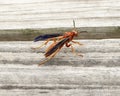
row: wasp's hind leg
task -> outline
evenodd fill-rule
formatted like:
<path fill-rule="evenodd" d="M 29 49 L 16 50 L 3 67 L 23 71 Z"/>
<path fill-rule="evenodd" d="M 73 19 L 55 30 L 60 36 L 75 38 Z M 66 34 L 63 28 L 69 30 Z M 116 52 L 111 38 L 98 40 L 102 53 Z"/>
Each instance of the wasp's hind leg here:
<path fill-rule="evenodd" d="M 52 54 L 48 57 L 46 57 L 46 59 L 41 62 L 40 63 L 38 66 L 42 65 L 43 64 L 44 64 L 50 60 L 58 53 L 60 49 L 57 50 Z"/>

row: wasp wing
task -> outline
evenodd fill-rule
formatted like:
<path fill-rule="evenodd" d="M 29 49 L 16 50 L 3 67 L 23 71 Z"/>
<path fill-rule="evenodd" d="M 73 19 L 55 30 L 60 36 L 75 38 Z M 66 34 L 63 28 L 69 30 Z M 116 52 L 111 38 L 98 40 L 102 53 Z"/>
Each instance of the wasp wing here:
<path fill-rule="evenodd" d="M 35 36 L 34 42 L 40 41 L 41 40 L 45 40 L 49 38 L 57 37 L 63 35 L 61 34 L 56 33 L 54 34 L 50 34 L 40 35 L 36 37 Z"/>
<path fill-rule="evenodd" d="M 65 43 L 69 41 L 69 38 L 64 38 L 66 39 L 63 39 L 60 41 L 48 51 L 47 52 L 46 54 L 45 52 L 45 57 L 47 57 L 51 55 L 52 54 L 58 50 L 56 49 L 60 49 Z"/>

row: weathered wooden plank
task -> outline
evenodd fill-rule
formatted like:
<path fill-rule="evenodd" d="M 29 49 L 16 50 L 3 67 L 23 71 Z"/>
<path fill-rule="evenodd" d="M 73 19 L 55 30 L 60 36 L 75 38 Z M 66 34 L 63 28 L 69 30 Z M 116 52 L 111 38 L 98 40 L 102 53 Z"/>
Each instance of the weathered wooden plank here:
<path fill-rule="evenodd" d="M 65 48 L 64 47 L 55 58 L 46 64 L 44 65 L 56 65 L 60 66 L 64 65 L 69 66 L 83 66 L 87 67 L 94 66 L 114 66 L 112 67 L 116 66 L 120 66 L 120 40 L 118 39 L 114 40 L 114 39 L 107 39 L 103 40 L 80 40 L 79 42 L 83 43 L 84 44 L 83 46 L 79 46 L 75 45 L 76 52 L 84 55 L 84 57 L 77 56 L 71 53 L 71 49 Z M 24 42 L 17 42 L 13 41 L 15 42 L 0 42 L 0 63 L 3 64 L 19 64 L 30 65 L 37 64 L 45 58 L 44 56 L 44 52 L 47 47 L 44 47 L 39 50 L 34 51 L 30 48 L 32 47 L 39 46 L 42 42 L 43 41 L 35 43 L 30 41 Z M 72 58 L 75 56 L 77 58 Z M 46 46 L 49 46 L 50 42 L 49 44 Z"/>
<path fill-rule="evenodd" d="M 118 53 L 84 53 L 86 54 L 81 53 L 85 56 L 84 57 L 76 56 L 77 55 L 67 53 L 63 54 L 59 54 L 53 59 L 46 63 L 45 66 L 57 65 L 58 66 L 74 66 L 79 67 L 84 66 L 84 67 L 101 66 L 110 66 L 108 67 L 120 66 L 120 52 Z M 40 63 L 41 61 L 45 59 L 45 56 L 44 58 L 43 54 L 26 53 L 10 53 L 4 52 L 6 53 L 0 53 L 0 64 L 14 64 L 18 65 L 16 64 L 27 65 L 34 65 L 34 64 L 36 65 Z"/>
<path fill-rule="evenodd" d="M 46 28 L 65 27 L 72 27 L 72 19 L 75 19 L 76 21 L 76 26 L 81 27 L 87 27 L 100 26 L 119 26 L 120 24 L 120 11 L 119 13 L 120 7 L 120 1 L 118 0 L 75 0 L 43 0 L 45 1 L 37 0 L 25 0 L 27 1 L 22 0 L 18 1 L 19 0 L 11 0 L 13 1 L 7 0 L 3 0 L 5 1 L 0 1 L 0 29 L 12 29 L 31 28 Z"/>
<path fill-rule="evenodd" d="M 74 56 L 69 50 L 65 48 L 52 60 L 43 66 L 39 67 L 37 65 L 44 57 L 43 55 L 44 51 L 47 46 L 39 50 L 34 51 L 30 49 L 33 46 L 37 46 L 43 42 L 34 43 L 30 41 L 24 42 L 0 42 L 0 96 L 46 96 L 108 96 L 119 96 L 120 94 L 120 41 L 119 39 L 105 39 L 103 40 L 81 40 L 79 41 L 85 45 L 83 46 L 75 46 L 76 51 L 84 54 L 84 57 Z M 118 0 L 56 0 L 18 0 L 4 0 L 0 2 L 0 29 L 2 29 L 0 32 L 1 40 L 13 40 L 12 38 L 17 38 L 15 40 L 33 40 L 31 39 L 24 39 L 29 37 L 32 38 L 36 36 L 28 35 L 36 31 L 32 30 L 32 28 L 36 28 L 43 33 L 56 32 L 63 32 L 73 27 L 72 20 L 75 19 L 78 30 L 88 31 L 90 34 L 85 35 L 90 37 L 91 39 L 94 35 L 97 38 L 106 38 L 115 37 L 119 38 L 120 27 L 118 27 L 120 24 L 120 1 Z M 57 28 L 55 29 L 47 29 L 43 31 L 42 27 L 43 28 Z M 84 39 L 84 34 L 79 37 Z M 19 29 L 21 30 L 7 30 L 9 29 Z M 20 31 L 23 37 L 19 37 Z M 20 29 L 31 28 L 26 30 L 22 30 Z M 9 39 L 5 36 L 9 35 Z M 66 27 L 61 29 L 60 27 Z M 89 28 L 93 26 L 95 28 Z M 36 33 L 37 36 L 40 33 Z"/>
<path fill-rule="evenodd" d="M 67 67 L 63 66 L 59 67 L 60 66 L 40 67 L 32 66 L 6 65 L 0 65 L 0 91 L 1 91 L 0 95 L 3 96 L 7 96 L 10 92 L 10 96 L 13 94 L 13 96 L 18 94 L 18 96 L 22 95 L 25 96 L 40 96 L 38 95 L 48 96 L 52 95 L 53 96 L 58 96 L 57 94 L 63 95 L 68 95 L 77 96 L 81 95 L 86 96 L 91 96 L 90 94 L 92 94 L 92 96 L 101 96 L 101 95 L 106 96 L 110 95 L 108 96 L 119 96 L 120 88 L 120 68 L 110 68 L 96 67 L 92 68 L 74 67 Z"/>
<path fill-rule="evenodd" d="M 91 40 L 87 39 L 89 40 L 75 40 L 85 45 L 80 46 L 76 45 L 74 45 L 76 51 L 79 52 L 85 53 L 94 52 L 103 52 L 101 53 L 110 52 L 120 52 L 120 39 L 105 39 L 95 40 Z M 0 52 L 11 52 L 15 53 L 20 52 L 25 52 L 30 53 L 37 52 L 41 51 L 39 52 L 43 53 L 45 48 L 47 48 L 50 44 L 52 42 L 49 43 L 45 46 L 39 50 L 37 50 L 35 51 L 30 48 L 35 47 L 36 47 L 42 44 L 44 41 L 35 42 L 31 41 L 11 41 L 13 42 L 9 41 L 11 42 L 7 41 L 3 41 L 5 42 L 0 42 Z M 64 46 L 63 50 L 60 50 L 64 52 L 66 49 Z M 71 48 L 67 48 L 68 51 Z"/>
<path fill-rule="evenodd" d="M 14 29 L 12 30 L 8 29 L 4 30 L 0 30 L 0 41 L 32 41 L 36 36 L 46 34 L 58 33 L 63 34 L 68 31 L 70 31 L 74 28 L 73 27 L 67 28 L 66 27 L 62 28 L 58 27 L 60 28 L 46 28 L 42 29 L 44 28 L 35 29 L 29 28 L 31 29 Z M 77 27 L 78 34 L 79 33 L 80 33 L 77 37 L 74 38 L 76 39 L 111 39 L 120 38 L 120 29 L 119 25 L 118 27 L 113 26 L 115 27 Z M 80 32 L 82 31 L 88 31 L 86 32 L 81 33 Z"/>
<path fill-rule="evenodd" d="M 1 90 L 1 91 L 0 95 L 3 96 L 17 96 L 15 95 L 19 96 L 23 95 L 21 96 L 82 96 L 80 95 L 85 96 L 119 96 L 120 92 L 119 88 L 117 89 L 118 88 L 114 89 L 111 89 L 107 88 L 109 89 L 99 89 L 101 90 L 97 89 L 92 89 L 94 90 L 90 89 L 84 89 L 86 90 L 82 89 L 78 89 L 72 90 L 73 89 L 65 90 L 54 90 L 56 91 L 52 90 L 53 91 L 49 90 L 51 91 L 43 90 L 39 90 L 35 89 L 37 90 L 32 89 L 28 90 Z"/>
<path fill-rule="evenodd" d="M 75 48 L 77 52 L 81 52 L 85 56 L 82 58 L 78 56 L 74 56 L 68 49 L 64 48 L 61 51 L 55 58 L 47 63 L 43 66 L 38 67 L 37 65 L 41 60 L 43 58 L 43 53 L 46 47 L 45 47 L 40 50 L 34 51 L 30 49 L 31 47 L 39 45 L 39 44 L 43 43 L 42 41 L 35 43 L 31 41 L 27 41 L 25 42 L 21 41 L 5 42 L 0 42 L 0 95 L 3 96 L 17 96 L 15 95 L 22 96 L 56 96 L 81 96 L 79 95 L 86 96 L 119 96 L 120 92 L 120 67 L 119 69 L 120 63 L 120 40 L 118 39 L 105 39 L 101 40 L 77 40 L 80 42 L 84 44 L 85 45 L 78 47 L 80 46 L 75 45 Z M 68 53 L 65 53 L 67 49 Z"/>
<path fill-rule="evenodd" d="M 0 30 L 0 41 L 32 41 L 36 36 L 46 34 L 58 33 L 63 34 L 68 31 L 70 31 L 74 28 L 46 28 L 44 29 L 16 29 L 12 30 L 8 29 L 4 30 Z M 118 38 L 120 38 L 120 27 L 116 27 L 115 26 L 111 27 L 77 27 L 77 30 L 79 35 L 76 37 L 74 38 L 77 39 L 107 39 L 105 38 L 109 39 L 108 38 L 110 39 L 115 38 L 113 39 Z"/>

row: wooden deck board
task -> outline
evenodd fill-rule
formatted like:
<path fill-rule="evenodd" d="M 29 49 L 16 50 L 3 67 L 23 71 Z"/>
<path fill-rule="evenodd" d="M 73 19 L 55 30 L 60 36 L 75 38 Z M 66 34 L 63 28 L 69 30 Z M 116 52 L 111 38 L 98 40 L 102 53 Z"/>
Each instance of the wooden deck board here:
<path fill-rule="evenodd" d="M 20 1 L 16 0 L 12 1 L 6 0 L 0 2 L 0 29 L 12 29 L 31 28 L 46 28 L 65 27 L 72 27 L 72 21 L 74 18 L 76 22 L 76 26 L 81 27 L 87 27 L 114 26 L 119 26 L 120 24 L 120 11 L 119 13 L 120 7 L 120 1 L 118 0 L 75 0 L 47 0 L 43 1 L 39 0 L 29 0 L 25 1 L 21 0 Z"/>
<path fill-rule="evenodd" d="M 113 40 L 115 39 L 105 39 L 101 40 L 76 40 L 81 43 L 85 45 L 81 46 L 77 45 L 74 45 L 74 47 L 77 53 L 82 54 L 84 57 L 77 56 L 72 53 L 70 48 L 66 48 L 64 47 L 55 58 L 50 61 L 46 64 L 44 65 L 55 65 L 60 66 L 64 65 L 69 66 L 82 66 L 86 67 L 99 66 L 110 66 L 108 67 L 120 66 L 120 41 L 119 39 Z M 35 43 L 31 41 L 15 41 L 12 42 L 0 42 L 0 63 L 3 64 L 18 64 L 31 65 L 38 64 L 45 58 L 44 56 L 45 50 L 50 44 L 50 43 L 46 46 L 40 49 L 36 50 L 33 50 L 30 48 L 41 45 L 43 43 L 42 41 L 40 42 Z M 73 58 L 74 57 L 76 58 Z"/>
<path fill-rule="evenodd" d="M 32 66 L 10 65 L 0 65 L 0 71 L 1 69 L 0 76 L 1 77 L 0 80 L 1 84 L 0 85 L 0 91 L 3 93 L 0 93 L 1 96 L 6 96 L 9 94 L 14 96 L 18 94 L 20 96 L 20 95 L 27 96 L 37 96 L 41 95 L 46 96 L 56 96 L 60 95 L 66 96 L 64 95 L 70 96 L 68 95 L 77 96 L 81 95 L 84 96 L 90 96 L 91 93 L 92 95 L 93 96 L 102 96 L 100 95 L 107 96 L 109 93 L 109 96 L 119 96 L 120 88 L 120 68 L 110 68 L 96 67 L 92 68 L 76 67 L 67 67 L 63 66 L 59 67 L 60 66 L 40 67 Z"/>
<path fill-rule="evenodd" d="M 81 52 L 85 56 L 83 58 L 75 56 L 68 49 L 64 48 L 61 50 L 60 54 L 47 63 L 39 67 L 36 65 L 44 58 L 43 53 L 44 55 L 44 50 L 46 47 L 41 49 L 41 50 L 34 51 L 30 49 L 31 47 L 40 45 L 42 42 L 35 43 L 31 41 L 14 41 L 12 42 L 8 41 L 4 42 L 0 42 L 0 96 L 13 96 L 17 96 L 15 95 L 22 96 L 56 96 L 81 96 L 79 95 L 86 96 L 119 96 L 120 92 L 120 67 L 119 69 L 120 63 L 120 46 L 120 40 L 118 39 L 105 39 L 101 40 L 77 40 L 85 45 L 79 46 L 75 45 L 75 48 L 77 52 Z M 66 51 L 67 49 L 67 54 L 65 53 Z"/>
<path fill-rule="evenodd" d="M 120 1 L 118 0 L 18 0 L 0 0 L 0 39 L 7 42 L 0 42 L 0 96 L 120 96 L 120 41 L 119 37 L 120 30 L 119 25 L 120 27 Z M 37 66 L 44 57 L 44 53 L 45 49 L 49 46 L 49 44 L 39 50 L 33 51 L 31 47 L 37 46 L 44 42 L 43 41 L 35 43 L 31 41 L 23 41 L 26 40 L 34 40 L 32 39 L 40 33 L 36 33 L 38 30 L 42 35 L 43 33 L 60 32 L 65 32 L 73 27 L 72 20 L 75 20 L 78 30 L 88 31 L 87 35 L 83 34 L 77 39 L 84 39 L 82 40 L 77 40 L 85 45 L 79 46 L 75 45 L 76 52 L 84 55 L 84 57 L 75 56 L 72 54 L 70 49 L 64 48 L 61 51 L 57 56 L 50 61 L 43 65 L 39 67 Z M 20 40 L 18 41 L 11 41 L 9 40 Z M 101 40 L 95 40 L 96 39 L 103 39 Z M 113 38 L 119 38 L 117 39 L 111 39 Z"/>

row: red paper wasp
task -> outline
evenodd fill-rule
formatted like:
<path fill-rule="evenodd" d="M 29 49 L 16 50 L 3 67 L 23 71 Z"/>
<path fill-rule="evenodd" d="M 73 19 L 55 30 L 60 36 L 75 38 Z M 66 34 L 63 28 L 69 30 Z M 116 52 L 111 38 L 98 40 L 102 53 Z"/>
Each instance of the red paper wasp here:
<path fill-rule="evenodd" d="M 75 26 L 75 22 L 73 19 L 73 26 L 74 26 L 73 30 L 69 32 L 65 32 L 64 34 L 47 34 L 38 36 L 33 40 L 36 42 L 42 40 L 46 40 L 42 45 L 35 48 L 31 48 L 34 49 L 38 49 L 45 45 L 51 40 L 54 42 L 47 48 L 47 49 L 44 55 L 45 55 L 46 59 L 45 57 L 45 61 L 44 59 L 39 65 L 41 65 L 53 58 L 60 50 L 64 45 L 67 47 L 71 47 L 73 53 L 75 53 L 75 51 L 72 44 L 70 44 L 70 42 L 80 45 L 84 45 L 79 42 L 73 41 L 73 38 L 76 36 L 78 36 L 78 33 Z M 82 56 L 84 55 L 79 55 Z"/>

